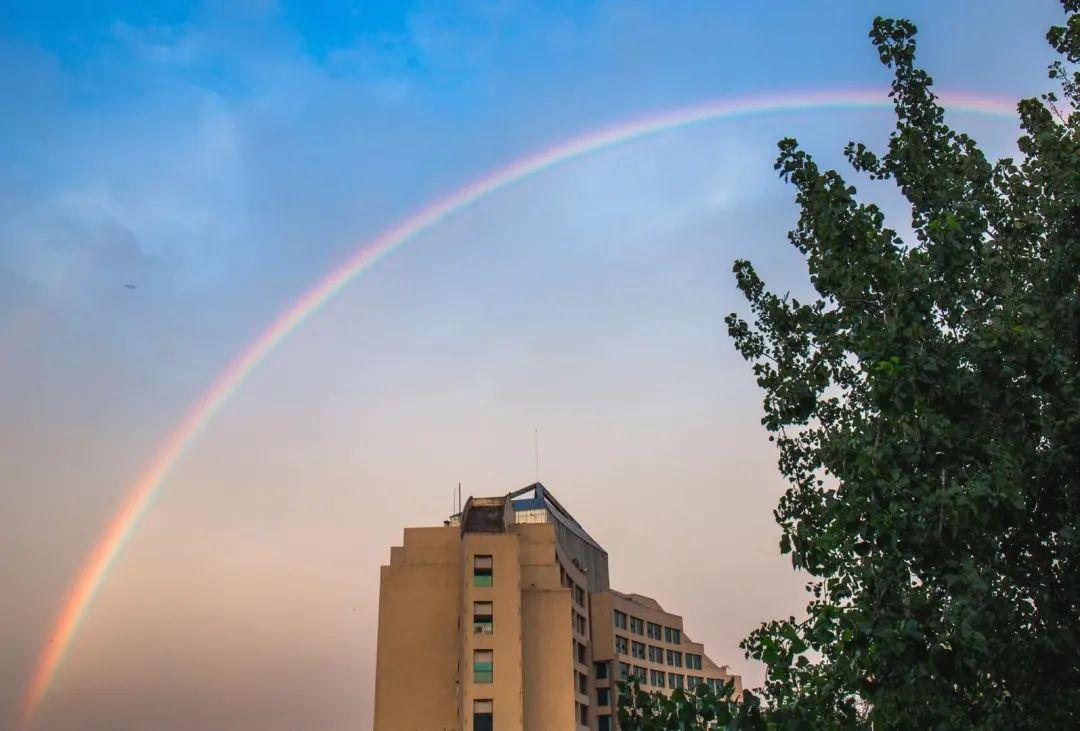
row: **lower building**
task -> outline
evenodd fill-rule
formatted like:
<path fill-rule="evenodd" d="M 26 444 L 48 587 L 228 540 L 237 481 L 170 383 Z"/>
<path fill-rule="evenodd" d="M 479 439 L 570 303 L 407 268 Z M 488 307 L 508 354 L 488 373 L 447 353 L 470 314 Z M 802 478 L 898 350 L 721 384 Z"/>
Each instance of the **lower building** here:
<path fill-rule="evenodd" d="M 741 679 L 715 663 L 686 634 L 681 616 L 669 613 L 650 597 L 613 591 L 608 584 L 608 555 L 540 482 L 502 497 L 470 497 L 461 512 L 438 527 L 405 528 L 403 545 L 391 547 L 389 564 L 381 568 L 374 731 L 571 731 L 616 729 L 617 681 L 635 674 L 646 689 L 669 693 L 673 688 L 732 681 L 741 693 Z"/>

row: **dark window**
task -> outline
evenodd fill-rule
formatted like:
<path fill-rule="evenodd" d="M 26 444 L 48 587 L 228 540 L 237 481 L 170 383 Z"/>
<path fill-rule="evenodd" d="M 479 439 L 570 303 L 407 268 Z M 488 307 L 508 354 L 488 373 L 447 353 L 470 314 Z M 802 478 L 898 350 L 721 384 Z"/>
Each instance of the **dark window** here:
<path fill-rule="evenodd" d="M 608 679 L 608 667 L 607 663 L 594 663 L 595 677 L 598 679 Z"/>
<path fill-rule="evenodd" d="M 474 586 L 483 587 L 488 587 L 492 586 L 493 580 L 493 563 L 492 556 L 488 555 L 478 555 L 474 557 Z"/>
<path fill-rule="evenodd" d="M 490 602 L 474 602 L 474 618 L 473 620 L 474 634 L 491 634 L 493 631 L 493 604 Z"/>
<path fill-rule="evenodd" d="M 682 653 L 677 651 L 669 650 L 667 652 L 667 664 L 677 667 L 682 667 Z"/>
<path fill-rule="evenodd" d="M 588 689 L 587 685 L 588 679 L 586 674 L 582 673 L 578 673 L 578 689 L 581 694 L 587 695 Z"/>
<path fill-rule="evenodd" d="M 648 683 L 647 669 L 643 667 L 635 665 L 633 669 L 634 673 L 638 678 L 643 685 Z"/>
<path fill-rule="evenodd" d="M 580 586 L 574 586 L 575 600 L 578 605 L 582 607 L 585 607 L 586 594 L 584 589 Z"/>
<path fill-rule="evenodd" d="M 629 654 L 629 640 L 625 637 L 616 634 L 615 639 L 615 644 L 616 652 L 623 654 Z"/>
<path fill-rule="evenodd" d="M 600 706 L 610 706 L 610 688 L 599 688 L 597 691 L 597 704 Z"/>
<path fill-rule="evenodd" d="M 586 664 L 586 646 L 580 643 L 576 643 L 577 662 L 581 664 Z"/>
<path fill-rule="evenodd" d="M 665 672 L 661 670 L 652 670 L 650 674 L 651 676 L 651 684 L 656 687 L 661 688 L 665 688 Z"/>
<path fill-rule="evenodd" d="M 579 708 L 580 708 L 580 721 L 581 725 L 588 726 L 589 722 L 589 716 L 588 711 L 589 709 L 587 705 L 582 704 Z"/>
<path fill-rule="evenodd" d="M 473 679 L 474 683 L 485 684 L 493 683 L 493 651 L 489 650 L 475 650 L 473 656 Z"/>
<path fill-rule="evenodd" d="M 473 705 L 473 727 L 474 731 L 493 731 L 493 702 L 490 700 L 474 700 Z"/>
<path fill-rule="evenodd" d="M 637 659 L 645 659 L 645 645 L 642 643 L 636 641 L 632 641 L 631 644 L 632 656 Z"/>
<path fill-rule="evenodd" d="M 598 731 L 612 731 L 611 719 L 611 715 L 601 715 L 597 717 L 598 723 Z"/>
<path fill-rule="evenodd" d="M 583 635 L 587 635 L 587 627 L 586 618 L 582 615 L 572 610 L 574 622 L 574 627 L 578 634 Z"/>
<path fill-rule="evenodd" d="M 614 610 L 614 624 L 616 628 L 623 629 L 627 629 L 627 616 L 625 613 L 618 610 Z"/>
<path fill-rule="evenodd" d="M 651 639 L 662 639 L 661 625 L 651 622 L 647 622 L 647 636 Z"/>
<path fill-rule="evenodd" d="M 620 675 L 620 679 L 625 680 L 629 679 L 630 671 L 630 665 L 624 662 L 619 662 Z"/>
<path fill-rule="evenodd" d="M 629 619 L 629 628 L 632 633 L 640 635 L 644 634 L 644 621 L 639 618 L 631 616 Z"/>
<path fill-rule="evenodd" d="M 682 688 L 684 685 L 684 676 L 680 674 L 669 673 L 669 687 L 673 688 Z"/>

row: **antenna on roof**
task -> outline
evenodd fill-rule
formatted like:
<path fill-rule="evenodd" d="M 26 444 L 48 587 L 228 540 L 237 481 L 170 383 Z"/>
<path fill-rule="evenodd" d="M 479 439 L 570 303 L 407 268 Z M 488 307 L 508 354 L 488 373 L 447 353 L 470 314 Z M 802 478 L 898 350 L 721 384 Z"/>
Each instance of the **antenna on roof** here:
<path fill-rule="evenodd" d="M 457 490 L 457 511 L 459 515 L 462 511 L 461 500 L 461 483 L 459 480 Z"/>
<path fill-rule="evenodd" d="M 534 445 L 535 459 L 536 483 L 540 483 L 539 457 L 538 434 L 538 427 L 534 431 Z"/>

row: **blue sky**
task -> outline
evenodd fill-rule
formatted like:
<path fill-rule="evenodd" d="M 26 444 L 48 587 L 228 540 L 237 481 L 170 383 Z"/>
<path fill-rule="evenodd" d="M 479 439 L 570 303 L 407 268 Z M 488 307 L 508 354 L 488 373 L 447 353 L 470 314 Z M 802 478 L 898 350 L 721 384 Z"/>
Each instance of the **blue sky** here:
<path fill-rule="evenodd" d="M 729 271 L 735 256 L 751 256 L 778 290 L 806 288 L 800 262 L 783 239 L 797 212 L 772 167 L 776 139 L 791 134 L 829 165 L 850 138 L 880 146 L 892 125 L 888 113 L 807 111 L 673 131 L 561 166 L 490 197 L 401 249 L 355 282 L 267 361 L 188 454 L 94 606 L 43 713 L 42 728 L 181 728 L 196 696 L 202 725 L 266 729 L 318 718 L 318 728 L 364 728 L 369 722 L 377 572 L 404 525 L 436 523 L 457 480 L 478 493 L 504 492 L 532 479 L 532 429 L 543 431 L 545 482 L 610 550 L 618 588 L 654 595 L 682 613 L 715 659 L 759 680 L 736 646 L 757 621 L 799 610 L 801 581 L 777 554 L 770 510 L 783 486 L 758 423 L 759 393 L 727 340 L 721 318 L 740 305 Z M 284 306 L 369 237 L 435 198 L 515 158 L 576 134 L 656 112 L 743 94 L 888 85 L 866 33 L 875 14 L 903 14 L 919 24 L 920 60 L 942 88 L 1015 99 L 1047 89 L 1045 29 L 1061 17 L 1053 0 L 909 2 L 281 3 L 0 3 L 0 357 L 0 485 L 0 588 L 0 669 L 0 719 L 13 707 L 44 630 L 81 558 L 154 447 L 220 368 Z M 1014 154 L 1014 124 L 953 114 L 994 155 Z M 902 231 L 904 211 L 892 191 L 851 180 L 883 202 Z M 635 541 L 625 526 L 650 514 L 657 542 Z M 255 605 L 278 608 L 263 624 L 245 625 Z M 205 577 L 245 578 L 235 590 Z M 275 705 L 282 686 L 296 693 L 289 705 Z M 199 681 L 209 659 L 221 672 Z"/>

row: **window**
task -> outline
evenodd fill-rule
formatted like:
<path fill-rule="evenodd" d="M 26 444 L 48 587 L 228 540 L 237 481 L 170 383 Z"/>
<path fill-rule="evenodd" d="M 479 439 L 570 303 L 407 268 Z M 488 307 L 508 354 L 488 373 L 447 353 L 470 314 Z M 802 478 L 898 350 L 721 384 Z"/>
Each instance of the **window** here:
<path fill-rule="evenodd" d="M 686 653 L 686 667 L 690 669 L 702 670 L 702 657 L 701 655 Z"/>
<path fill-rule="evenodd" d="M 577 612 L 572 610 L 572 612 L 574 623 L 574 628 L 578 634 L 585 636 L 587 633 L 587 626 L 585 617 Z"/>
<path fill-rule="evenodd" d="M 643 667 L 635 665 L 633 668 L 634 675 L 639 679 L 642 684 L 647 684 L 648 682 L 647 670 Z"/>
<path fill-rule="evenodd" d="M 574 594 L 576 603 L 583 608 L 585 605 L 586 597 L 586 593 L 584 589 L 580 586 L 574 586 Z"/>
<path fill-rule="evenodd" d="M 584 665 L 587 664 L 586 653 L 586 647 L 583 643 L 575 642 L 576 648 L 577 662 Z"/>
<path fill-rule="evenodd" d="M 656 687 L 661 688 L 665 688 L 665 672 L 661 670 L 652 670 L 650 674 L 651 676 L 651 684 Z"/>
<path fill-rule="evenodd" d="M 608 667 L 607 663 L 594 663 L 595 677 L 598 679 L 608 679 Z"/>
<path fill-rule="evenodd" d="M 620 676 L 620 680 L 628 680 L 630 673 L 630 665 L 624 662 L 619 662 Z"/>
<path fill-rule="evenodd" d="M 578 673 L 578 691 L 582 694 L 587 695 L 588 691 L 588 678 L 586 674 L 582 673 Z"/>
<path fill-rule="evenodd" d="M 667 652 L 667 664 L 677 667 L 682 667 L 682 653 L 678 651 L 669 650 Z"/>
<path fill-rule="evenodd" d="M 600 706 L 610 706 L 610 688 L 599 688 L 597 691 L 597 704 Z"/>
<path fill-rule="evenodd" d="M 655 639 L 660 640 L 662 637 L 661 629 L 661 625 L 651 622 L 647 622 L 647 636 L 651 639 Z"/>
<path fill-rule="evenodd" d="M 493 682 L 493 651 L 489 650 L 474 650 L 473 657 L 473 683 L 489 684 Z"/>
<path fill-rule="evenodd" d="M 625 637 L 616 634 L 615 639 L 615 644 L 616 652 L 623 654 L 629 654 L 629 640 Z"/>
<path fill-rule="evenodd" d="M 637 659 L 645 659 L 645 644 L 635 641 L 631 641 L 631 646 L 632 656 Z"/>
<path fill-rule="evenodd" d="M 681 632 L 679 629 L 668 627 L 664 627 L 665 637 L 665 641 L 672 644 L 681 644 Z"/>
<path fill-rule="evenodd" d="M 597 727 L 598 731 L 612 731 L 611 719 L 611 715 L 599 715 L 597 718 L 598 723 Z"/>
<path fill-rule="evenodd" d="M 651 662 L 662 663 L 664 662 L 664 649 L 660 647 L 649 645 L 648 648 L 648 658 Z"/>
<path fill-rule="evenodd" d="M 627 616 L 625 613 L 618 610 L 614 610 L 614 624 L 616 628 L 623 629 L 627 629 Z"/>
<path fill-rule="evenodd" d="M 686 684 L 688 689 L 692 689 L 699 683 L 701 679 L 695 676 L 687 675 L 686 678 Z"/>
<path fill-rule="evenodd" d="M 473 705 L 473 727 L 474 731 L 493 731 L 493 700 L 474 700 Z"/>
<path fill-rule="evenodd" d="M 639 618 L 631 616 L 629 619 L 629 628 L 632 633 L 640 635 L 644 635 L 645 628 L 644 621 Z"/>
<path fill-rule="evenodd" d="M 587 705 L 582 704 L 579 708 L 580 708 L 580 724 L 585 726 L 589 726 L 589 716 L 588 711 L 589 709 Z"/>
<path fill-rule="evenodd" d="M 488 587 L 492 586 L 493 580 L 493 563 L 492 556 L 488 555 L 475 555 L 474 559 L 473 582 L 474 586 L 481 587 Z"/>
<path fill-rule="evenodd" d="M 474 634 L 493 634 L 493 604 L 490 602 L 474 602 L 474 609 L 473 628 Z"/>
<path fill-rule="evenodd" d="M 669 685 L 672 689 L 677 688 L 683 688 L 684 684 L 684 676 L 680 674 L 669 673 Z"/>

